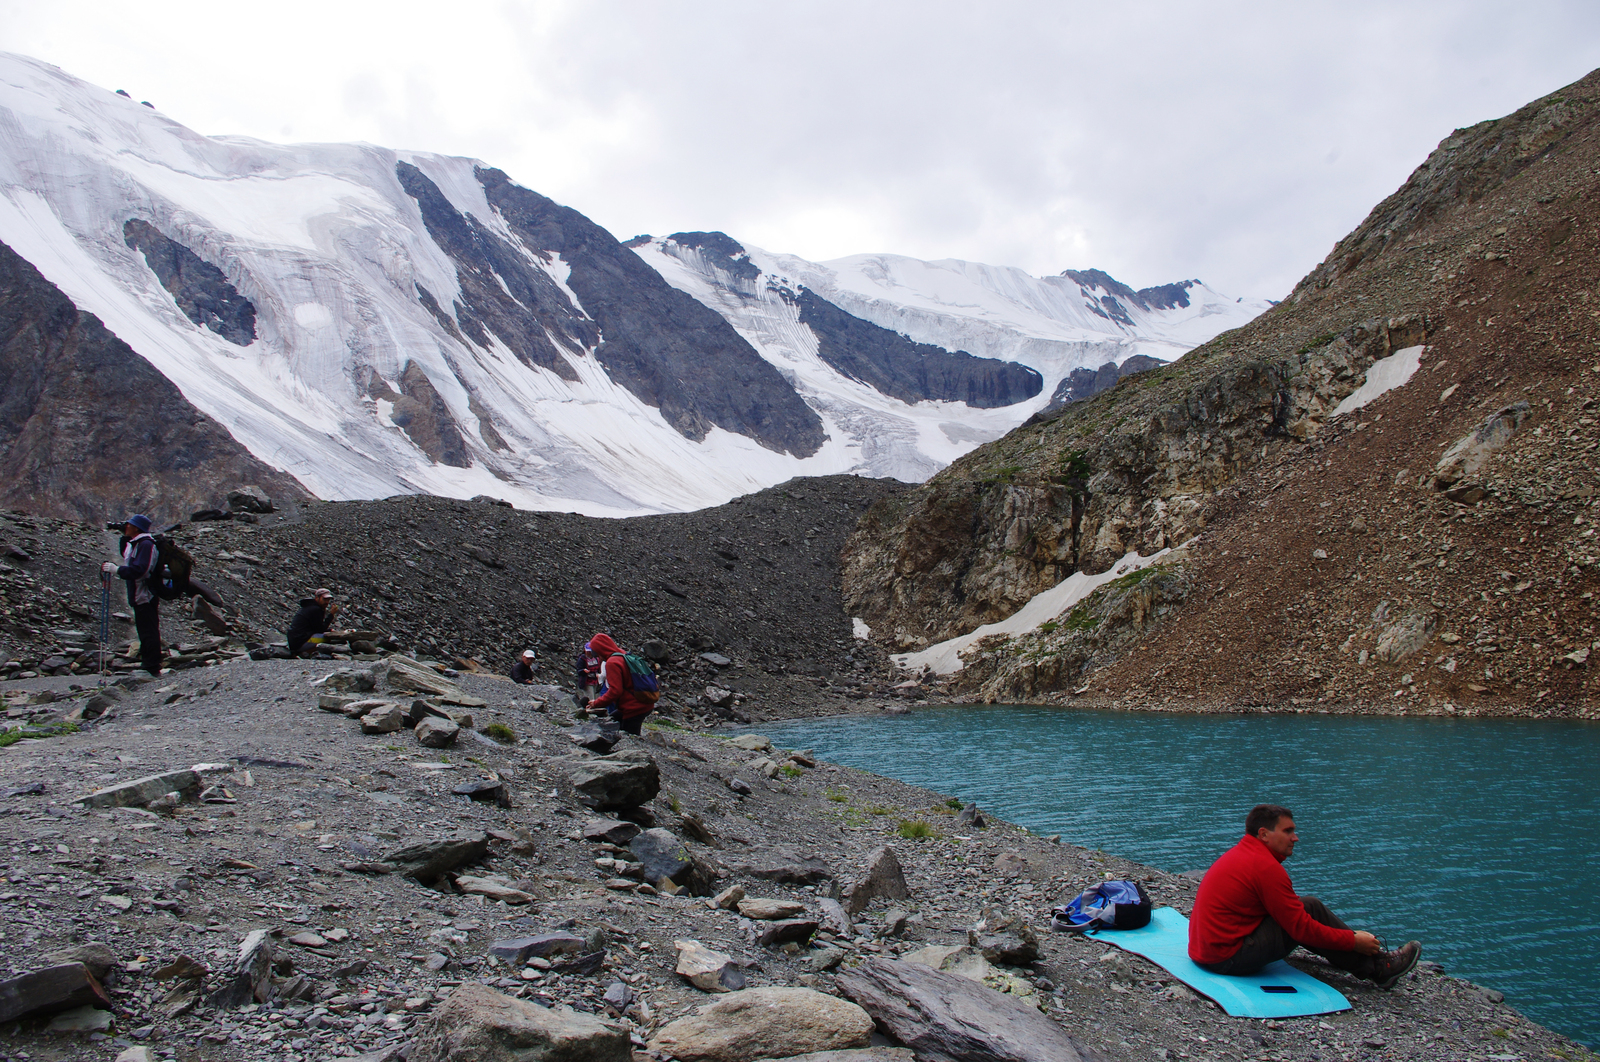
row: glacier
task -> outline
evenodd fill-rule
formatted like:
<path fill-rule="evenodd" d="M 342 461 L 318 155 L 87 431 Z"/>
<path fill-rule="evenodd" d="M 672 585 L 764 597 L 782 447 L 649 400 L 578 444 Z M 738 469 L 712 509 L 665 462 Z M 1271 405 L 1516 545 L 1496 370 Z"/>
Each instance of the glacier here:
<path fill-rule="evenodd" d="M 433 240 L 417 201 L 396 176 L 407 163 L 434 184 L 452 208 L 524 256 L 583 315 L 561 256 L 533 246 L 487 198 L 480 161 L 359 144 L 274 144 L 249 138 L 201 135 L 145 106 L 28 57 L 0 54 L 0 238 L 173 382 L 192 405 L 221 424 L 255 457 L 288 473 L 323 500 L 377 498 L 406 493 L 499 497 L 521 508 L 616 516 L 702 508 L 799 476 L 851 473 L 921 481 L 973 447 L 1008 432 L 1045 405 L 1065 373 L 1142 353 L 1169 359 L 1266 309 L 1264 301 L 1231 299 L 1190 281 L 1185 305 L 1147 308 L 1126 302 L 1121 320 L 1094 308 L 1109 292 L 1068 276 L 1037 278 L 1017 269 L 869 254 L 820 264 L 745 246 L 749 267 L 736 270 L 666 237 L 648 239 L 633 251 L 669 285 L 717 313 L 779 373 L 821 420 L 826 439 L 813 453 L 797 454 L 714 425 L 693 440 L 605 369 L 592 346 L 550 330 L 563 372 L 522 359 L 491 331 L 482 344 L 462 335 L 448 315 L 463 296 L 457 262 Z M 921 343 L 1028 366 L 1044 379 L 1037 397 L 995 408 L 893 398 L 827 364 L 789 296 L 804 289 L 865 321 Z M 255 308 L 256 338 L 243 347 L 190 320 L 123 232 L 129 219 L 143 221 L 215 267 Z M 460 433 L 467 459 L 456 465 L 434 460 L 397 422 L 378 384 L 397 391 L 409 365 L 421 370 Z M 418 297 L 424 288 L 444 311 L 436 315 Z"/>

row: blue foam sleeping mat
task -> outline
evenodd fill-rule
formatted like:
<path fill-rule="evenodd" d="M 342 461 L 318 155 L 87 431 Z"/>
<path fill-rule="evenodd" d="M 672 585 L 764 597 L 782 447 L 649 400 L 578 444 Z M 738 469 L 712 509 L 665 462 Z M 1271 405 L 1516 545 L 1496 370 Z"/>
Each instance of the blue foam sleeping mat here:
<path fill-rule="evenodd" d="M 1216 1002 L 1229 1016 L 1255 1018 L 1278 1018 L 1307 1016 L 1351 1009 L 1349 1001 L 1337 990 L 1280 960 L 1249 976 L 1219 976 L 1200 967 L 1188 957 L 1188 919 L 1173 907 L 1156 907 L 1148 926 L 1130 930 L 1107 930 L 1093 934 L 1094 939 L 1144 957 L 1162 967 L 1192 989 Z"/>

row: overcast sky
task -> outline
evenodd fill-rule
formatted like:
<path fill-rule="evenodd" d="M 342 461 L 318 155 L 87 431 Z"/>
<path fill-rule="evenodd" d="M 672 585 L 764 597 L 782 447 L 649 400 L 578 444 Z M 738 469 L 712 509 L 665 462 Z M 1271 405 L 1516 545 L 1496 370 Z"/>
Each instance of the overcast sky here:
<path fill-rule="evenodd" d="M 874 251 L 1015 265 L 1039 274 L 1096 266 L 1137 287 L 1198 276 L 1226 293 L 1279 298 L 1454 128 L 1505 114 L 1600 67 L 1600 4 L 1592 0 L 1340 0 L 1336 3 L 938 0 L 761 3 L 754 0 L 487 0 L 223 4 L 213 0 L 0 0 L 0 49 L 31 55 L 108 89 L 123 88 L 197 131 L 287 141 L 360 141 L 481 158 L 525 185 L 581 210 L 618 236 L 718 228 L 752 244 L 817 260 Z"/>

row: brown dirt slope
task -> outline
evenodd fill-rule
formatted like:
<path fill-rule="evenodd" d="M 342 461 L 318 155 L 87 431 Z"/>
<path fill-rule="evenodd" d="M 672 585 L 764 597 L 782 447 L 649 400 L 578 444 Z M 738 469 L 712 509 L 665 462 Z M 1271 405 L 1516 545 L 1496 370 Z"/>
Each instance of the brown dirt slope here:
<path fill-rule="evenodd" d="M 1505 118 L 1456 131 L 1274 310 L 1182 358 L 976 451 L 913 494 L 870 512 L 845 557 L 846 602 L 893 648 L 915 648 L 1000 617 L 1073 571 L 1103 572 L 1125 552 L 1189 544 L 1179 560 L 1193 586 L 1181 604 L 1133 611 L 1122 645 L 1077 669 L 1048 666 L 1063 634 L 987 644 L 988 659 L 956 689 L 1000 699 L 1055 699 L 1087 685 L 1086 698 L 1132 706 L 1338 708 L 1384 711 L 1588 713 L 1596 709 L 1595 610 L 1600 431 L 1600 240 L 1595 232 L 1600 166 L 1600 71 Z M 1528 411 L 1506 444 L 1472 475 L 1450 501 L 1433 478 L 1445 450 L 1501 410 L 1524 401 Z M 1414 379 L 1355 413 L 1332 419 L 1332 405 L 1358 387 L 1371 360 L 1420 341 L 1427 349 Z"/>

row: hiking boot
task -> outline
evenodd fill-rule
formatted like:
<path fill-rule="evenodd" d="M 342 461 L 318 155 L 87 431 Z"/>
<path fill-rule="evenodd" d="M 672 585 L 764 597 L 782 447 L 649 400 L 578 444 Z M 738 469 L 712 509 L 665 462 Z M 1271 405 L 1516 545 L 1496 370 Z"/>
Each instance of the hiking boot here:
<path fill-rule="evenodd" d="M 1413 939 L 1398 950 L 1383 953 L 1374 957 L 1372 971 L 1367 977 L 1383 990 L 1391 990 L 1403 976 L 1413 970 L 1420 958 L 1421 944 Z"/>

